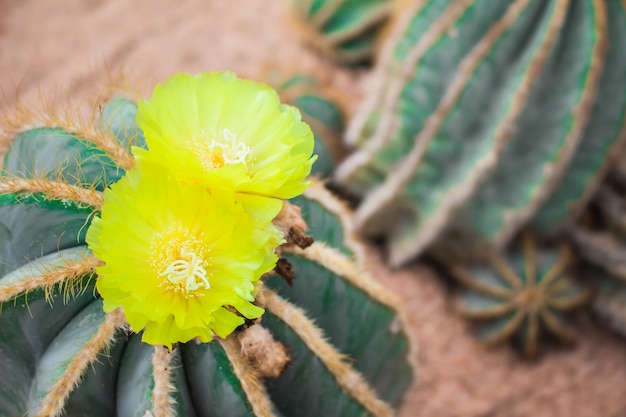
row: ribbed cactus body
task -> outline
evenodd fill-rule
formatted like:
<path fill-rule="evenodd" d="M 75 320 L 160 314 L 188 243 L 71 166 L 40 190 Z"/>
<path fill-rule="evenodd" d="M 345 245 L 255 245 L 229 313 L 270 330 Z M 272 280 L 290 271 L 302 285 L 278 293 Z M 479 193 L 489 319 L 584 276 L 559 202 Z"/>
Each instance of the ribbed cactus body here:
<path fill-rule="evenodd" d="M 381 53 L 374 86 L 349 129 L 347 140 L 358 148 L 338 169 L 335 179 L 363 199 L 356 213 L 356 226 L 366 234 L 387 238 L 391 260 L 396 266 L 437 243 L 447 245 L 453 242 L 465 255 L 485 246 L 504 247 L 523 225 L 532 225 L 540 235 L 554 232 L 583 208 L 610 165 L 623 142 L 626 101 L 623 91 L 626 84 L 626 4 L 620 0 L 551 1 L 523 0 L 504 2 L 485 0 L 444 1 L 434 0 L 415 3 L 398 22 Z"/>
<path fill-rule="evenodd" d="M 153 416 L 293 416 L 389 415 L 413 377 L 408 361 L 409 343 L 396 309 L 394 297 L 359 271 L 353 260 L 360 250 L 349 229 L 344 229 L 346 209 L 318 183 L 296 200 L 316 242 L 307 249 L 286 248 L 282 254 L 294 268 L 293 288 L 277 276 L 268 278 L 258 300 L 267 310 L 259 325 L 269 330 L 277 346 L 283 345 L 291 360 L 278 378 L 262 378 L 257 368 L 243 355 L 238 333 L 206 344 L 192 342 L 176 345 L 173 350 L 141 343 L 141 334 L 129 333 L 120 311 L 105 314 L 95 286 L 97 260 L 85 245 L 84 236 L 105 188 L 122 177 L 132 163 L 127 146 L 144 143 L 134 120 L 136 106 L 131 100 L 114 99 L 102 108 L 95 129 L 74 129 L 75 125 L 44 126 L 18 131 L 4 159 L 0 187 L 0 373 L 0 416 L 26 415 Z"/>
<path fill-rule="evenodd" d="M 292 5 L 297 23 L 307 42 L 323 55 L 332 60 L 344 64 L 355 64 L 370 60 L 374 54 L 378 33 L 388 16 L 391 3 L 391 0 L 291 0 Z"/>

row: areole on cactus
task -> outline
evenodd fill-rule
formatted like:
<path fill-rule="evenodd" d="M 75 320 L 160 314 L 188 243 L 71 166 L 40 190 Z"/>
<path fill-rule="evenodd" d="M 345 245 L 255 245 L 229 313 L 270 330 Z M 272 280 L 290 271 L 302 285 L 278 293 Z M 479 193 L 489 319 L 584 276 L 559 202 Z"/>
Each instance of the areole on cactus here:
<path fill-rule="evenodd" d="M 110 415 L 129 416 L 216 415 L 249 416 L 296 415 L 391 415 L 413 375 L 407 357 L 410 349 L 395 298 L 358 269 L 353 259 L 362 252 L 346 219 L 348 210 L 318 183 L 290 203 L 279 199 L 293 197 L 302 190 L 307 168 L 300 162 L 286 182 L 275 177 L 281 170 L 266 169 L 272 161 L 262 161 L 268 154 L 255 149 L 254 121 L 236 120 L 245 132 L 246 155 L 257 155 L 245 165 L 235 157 L 233 163 L 260 169 L 244 171 L 244 182 L 237 182 L 237 168 L 227 167 L 221 182 L 215 185 L 198 169 L 199 177 L 168 170 L 170 158 L 151 158 L 153 136 L 147 138 L 134 122 L 137 108 L 132 101 L 119 96 L 102 104 L 95 121 L 89 123 L 45 115 L 23 114 L 3 130 L 7 145 L 0 180 L 0 300 L 3 309 L 0 318 L 0 371 L 5 376 L 0 384 L 0 415 Z M 266 119 L 264 139 L 283 134 L 288 125 Z M 314 144 L 286 144 L 287 154 L 302 153 L 307 161 Z M 219 88 L 207 88 L 201 93 L 228 106 L 228 96 L 220 96 Z M 225 138 L 232 150 L 242 148 L 230 137 L 201 137 L 211 143 Z M 298 123 L 298 111 L 273 102 Z M 185 113 L 194 120 L 207 121 L 198 102 L 197 113 Z M 225 282 L 234 282 L 233 293 L 224 292 Z M 273 247 L 278 246 L 279 261 L 274 268 Z M 165 116 L 157 110 L 152 129 Z M 138 167 L 129 149 L 141 155 Z M 253 189 L 284 191 L 250 194 Z M 255 117 L 236 106 L 242 117 Z M 210 161 L 228 160 L 212 153 Z M 307 225 L 315 243 L 304 236 Z M 258 94 L 273 94 L 260 85 Z M 230 130 L 238 139 L 241 132 L 234 126 Z M 259 188 L 245 185 L 261 179 Z M 220 75 L 200 74 L 195 79 Z M 158 253 L 151 263 L 151 249 Z M 283 278 L 293 279 L 293 288 Z M 149 151 L 140 150 L 148 141 Z M 215 234 L 207 231 L 215 223 Z"/>
<path fill-rule="evenodd" d="M 381 52 L 374 77 L 375 84 L 348 130 L 347 140 L 358 149 L 343 162 L 335 174 L 336 180 L 362 199 L 355 216 L 356 227 L 366 235 L 385 237 L 391 263 L 398 266 L 428 249 L 444 248 L 448 257 L 470 257 L 486 247 L 504 248 L 523 227 L 531 226 L 540 237 L 557 232 L 581 212 L 601 182 L 625 140 L 626 96 L 622 93 L 626 80 L 626 2 L 622 0 L 517 0 L 509 2 L 482 0 L 430 0 L 412 3 L 398 19 Z M 460 249 L 453 255 L 449 249 L 453 245 Z"/>

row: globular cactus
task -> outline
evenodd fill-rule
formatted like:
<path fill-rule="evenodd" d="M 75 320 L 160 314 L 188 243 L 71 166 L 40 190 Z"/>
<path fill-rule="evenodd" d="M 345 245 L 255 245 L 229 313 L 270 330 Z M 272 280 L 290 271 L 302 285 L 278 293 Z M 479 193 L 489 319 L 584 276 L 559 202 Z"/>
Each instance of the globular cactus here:
<path fill-rule="evenodd" d="M 396 24 L 380 54 L 372 89 L 348 129 L 347 140 L 358 149 L 341 164 L 334 178 L 362 200 L 355 214 L 355 225 L 363 234 L 385 238 L 391 263 L 397 266 L 428 250 L 442 253 L 447 260 L 456 257 L 470 258 L 487 247 L 505 248 L 520 229 L 530 226 L 539 237 L 557 233 L 582 211 L 615 159 L 626 136 L 624 126 L 626 111 L 626 2 L 619 0 L 517 0 L 508 2 L 488 0 L 431 0 L 414 2 Z"/>
<path fill-rule="evenodd" d="M 335 168 L 346 155 L 346 150 L 340 138 L 345 129 L 344 112 L 341 107 L 338 99 L 338 95 L 327 89 L 312 75 L 295 73 L 291 75 L 284 74 L 277 70 L 267 70 L 265 76 L 266 82 L 276 90 L 280 96 L 282 101 L 298 108 L 302 114 L 303 120 L 310 125 L 315 137 L 315 144 L 314 153 L 319 156 L 312 170 L 312 174 L 324 178 L 329 177 Z"/>
<path fill-rule="evenodd" d="M 522 249 L 516 248 L 506 255 L 495 253 L 489 254 L 487 265 L 481 264 L 452 267 L 451 272 L 467 289 L 459 293 L 455 304 L 456 310 L 464 317 L 480 321 L 478 336 L 489 345 L 494 345 L 509 339 L 516 339 L 526 357 L 533 357 L 537 352 L 541 334 L 547 332 L 566 342 L 573 341 L 574 335 L 565 324 L 564 312 L 579 307 L 589 300 L 591 292 L 572 278 L 576 265 L 570 250 L 565 246 L 559 251 L 547 249 L 537 250 L 536 243 L 529 235 L 524 235 Z"/>
<path fill-rule="evenodd" d="M 292 7 L 295 21 L 306 42 L 328 59 L 335 61 L 341 64 L 354 64 L 366 62 L 373 57 L 379 32 L 388 18 L 392 1 L 388 0 L 291 0 Z"/>
<path fill-rule="evenodd" d="M 22 114 L 3 130 L 5 148 L 0 183 L 0 416 L 28 415 L 41 416 L 209 416 L 340 416 L 391 415 L 413 377 L 408 355 L 410 348 L 396 298 L 358 269 L 354 261 L 362 251 L 347 223 L 348 210 L 317 182 L 295 200 L 303 213 L 287 202 L 291 214 L 281 221 L 289 241 L 279 248 L 281 260 L 257 283 L 255 304 L 267 310 L 261 319 L 248 320 L 229 336 L 202 343 L 196 339 L 168 347 L 143 343 L 142 332 L 130 332 L 123 308 L 105 313 L 99 291 L 102 263 L 84 242 L 100 215 L 113 188 L 133 175 L 135 163 L 130 146 L 145 147 L 144 133 L 134 121 L 138 106 L 131 100 L 119 96 L 102 105 L 94 122 L 85 124 L 63 118 Z M 302 233 L 306 223 L 315 241 L 312 245 Z M 121 242 L 137 231 L 129 225 Z M 292 287 L 283 278 L 292 279 Z"/>

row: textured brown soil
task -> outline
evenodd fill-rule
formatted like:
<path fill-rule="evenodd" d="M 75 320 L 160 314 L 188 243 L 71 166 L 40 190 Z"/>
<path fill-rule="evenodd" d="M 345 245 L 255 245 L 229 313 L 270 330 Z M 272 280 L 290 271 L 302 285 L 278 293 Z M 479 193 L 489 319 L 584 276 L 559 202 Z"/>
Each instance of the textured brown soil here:
<path fill-rule="evenodd" d="M 338 69 L 319 59 L 302 45 L 288 23 L 287 0 L 136 1 L 54 0 L 5 0 L 0 3 L 0 88 L 5 97 L 0 109 L 13 107 L 17 91 L 23 101 L 37 101 L 41 95 L 55 105 L 68 95 L 74 100 L 83 100 L 107 74 L 122 68 L 145 87 L 175 72 L 230 69 L 246 77 L 260 79 L 267 64 L 318 73 L 343 92 L 352 113 L 358 104 L 359 92 L 368 87 L 366 73 Z M 486 350 L 472 337 L 466 324 L 450 312 L 448 284 L 426 267 L 417 265 L 392 273 L 386 268 L 379 252 L 372 247 L 368 266 L 373 274 L 406 301 L 415 343 L 419 345 L 420 376 L 406 397 L 400 416 L 501 417 L 626 417 L 626 342 L 601 328 L 584 312 L 574 319 L 580 338 L 576 348 L 564 349 L 554 344 L 536 363 L 523 362 L 508 346 L 495 350 Z"/>

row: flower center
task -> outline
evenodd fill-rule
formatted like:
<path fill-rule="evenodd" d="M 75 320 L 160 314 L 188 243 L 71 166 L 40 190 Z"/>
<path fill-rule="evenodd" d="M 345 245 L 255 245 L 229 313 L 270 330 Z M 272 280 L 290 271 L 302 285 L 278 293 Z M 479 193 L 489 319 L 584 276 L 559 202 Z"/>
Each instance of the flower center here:
<path fill-rule="evenodd" d="M 201 237 L 195 236 L 187 230 L 174 229 L 168 232 L 155 235 L 151 243 L 151 255 L 150 263 L 158 275 L 162 280 L 160 286 L 172 291 L 184 294 L 185 297 L 203 295 L 203 291 L 211 288 L 209 280 L 211 274 L 208 268 L 208 261 L 212 258 L 207 254 L 211 251 L 203 244 Z"/>
<path fill-rule="evenodd" d="M 170 263 L 165 270 L 159 273 L 159 276 L 165 276 L 167 280 L 177 288 L 184 288 L 187 294 L 201 288 L 205 289 L 209 289 L 210 285 L 206 277 L 207 273 L 203 266 L 204 261 L 198 257 L 195 253 L 182 249 L 181 252 L 182 259 L 177 259 Z"/>
<path fill-rule="evenodd" d="M 224 129 L 221 135 L 211 134 L 202 131 L 200 135 L 192 140 L 191 147 L 192 152 L 199 158 L 202 166 L 205 170 L 211 170 L 220 168 L 228 165 L 243 164 L 247 169 L 247 159 L 252 149 L 237 138 L 237 135 L 228 129 Z"/>

